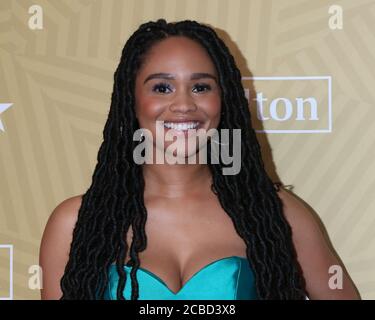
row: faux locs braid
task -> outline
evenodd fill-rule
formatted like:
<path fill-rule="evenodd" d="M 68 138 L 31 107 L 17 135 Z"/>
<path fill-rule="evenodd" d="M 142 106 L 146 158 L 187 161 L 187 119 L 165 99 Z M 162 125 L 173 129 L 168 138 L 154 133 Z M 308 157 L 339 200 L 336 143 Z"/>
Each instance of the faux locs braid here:
<path fill-rule="evenodd" d="M 241 172 L 236 175 L 222 175 L 222 164 L 209 164 L 213 179 L 212 189 L 217 196 L 222 207 L 232 219 L 235 229 L 247 245 L 247 258 L 254 272 L 259 299 L 305 299 L 304 281 L 297 262 L 291 234 L 291 229 L 284 216 L 282 204 L 273 183 L 265 171 L 258 142 L 251 124 L 251 117 L 242 84 L 240 71 L 227 47 L 211 27 L 189 20 L 168 24 L 163 18 L 155 22 L 144 23 L 131 36 L 125 44 L 118 67 L 114 75 L 114 83 L 109 114 L 103 133 L 103 141 L 100 147 L 91 185 L 83 196 L 73 234 L 69 257 L 61 283 L 63 295 L 61 299 L 103 299 L 108 280 L 109 266 L 115 261 L 119 279 L 116 298 L 125 299 L 123 293 L 126 283 L 124 262 L 128 249 L 131 261 L 131 299 L 136 300 L 140 296 L 136 273 L 140 265 L 138 253 L 144 250 L 147 245 L 145 230 L 147 212 L 144 202 L 144 181 L 141 166 L 133 162 L 133 150 L 137 144 L 133 139 L 133 133 L 139 126 L 135 113 L 135 76 L 152 45 L 170 36 L 185 36 L 198 42 L 207 50 L 218 72 L 222 98 L 222 116 L 218 128 L 241 129 Z M 133 238 L 129 249 L 126 237 L 131 225 L 133 232 Z"/>

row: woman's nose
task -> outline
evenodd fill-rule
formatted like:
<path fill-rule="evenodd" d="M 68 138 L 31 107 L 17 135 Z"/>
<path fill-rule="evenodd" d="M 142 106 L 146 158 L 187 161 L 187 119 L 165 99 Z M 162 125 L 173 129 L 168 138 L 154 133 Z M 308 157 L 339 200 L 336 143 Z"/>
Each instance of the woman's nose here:
<path fill-rule="evenodd" d="M 176 94 L 173 100 L 170 105 L 170 110 L 173 112 L 185 112 L 194 111 L 198 108 L 197 107 L 193 98 L 189 93 L 190 92 L 181 92 L 177 94 Z"/>

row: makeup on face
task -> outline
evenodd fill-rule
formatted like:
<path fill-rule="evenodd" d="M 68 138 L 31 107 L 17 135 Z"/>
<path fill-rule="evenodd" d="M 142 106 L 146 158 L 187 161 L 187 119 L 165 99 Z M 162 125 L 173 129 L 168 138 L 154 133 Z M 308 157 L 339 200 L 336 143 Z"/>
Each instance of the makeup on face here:
<path fill-rule="evenodd" d="M 208 54 L 200 44 L 190 39 L 183 37 L 171 37 L 153 46 L 147 55 L 145 62 L 137 74 L 135 95 L 136 99 L 136 112 L 140 127 L 148 129 L 155 135 L 157 121 L 163 121 L 165 133 L 171 130 L 176 135 L 184 135 L 188 140 L 190 136 L 188 131 L 202 129 L 207 130 L 217 127 L 220 120 L 221 104 L 220 87 L 218 83 L 216 70 Z M 186 150 L 189 154 L 198 150 Z M 171 143 L 166 141 L 165 148 Z"/>

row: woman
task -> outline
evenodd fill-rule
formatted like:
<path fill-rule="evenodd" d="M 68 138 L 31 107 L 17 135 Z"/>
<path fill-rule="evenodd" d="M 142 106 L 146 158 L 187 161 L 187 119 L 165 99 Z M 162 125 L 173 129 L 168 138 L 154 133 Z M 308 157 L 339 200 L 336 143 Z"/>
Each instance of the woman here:
<path fill-rule="evenodd" d="M 316 222 L 301 202 L 278 184 L 274 184 L 265 172 L 258 143 L 253 129 L 240 73 L 229 50 L 212 28 L 193 21 L 184 21 L 168 24 L 163 18 L 157 21 L 142 24 L 126 43 L 115 75 L 111 106 L 91 185 L 85 194 L 65 200 L 53 212 L 47 224 L 41 244 L 40 261 L 44 273 L 42 299 L 307 299 L 354 299 L 359 297 L 347 273 L 343 272 L 341 289 L 331 288 L 329 268 L 334 265 L 343 267 L 329 248 Z M 150 134 L 145 137 L 152 149 L 152 155 L 168 153 L 172 142 L 165 139 L 165 145 L 155 142 L 158 120 L 164 125 L 165 133 L 170 130 L 188 140 L 196 140 L 197 136 L 187 136 L 186 129 L 241 129 L 241 169 L 238 174 L 224 175 L 222 170 L 225 166 L 222 162 L 174 164 L 136 163 L 133 152 L 140 143 L 132 135 L 140 128 L 147 129 Z M 178 157 L 195 158 L 204 148 L 186 147 L 172 154 Z M 210 137 L 206 145 L 226 145 L 223 141 Z M 227 145 L 236 143 L 231 139 Z"/>

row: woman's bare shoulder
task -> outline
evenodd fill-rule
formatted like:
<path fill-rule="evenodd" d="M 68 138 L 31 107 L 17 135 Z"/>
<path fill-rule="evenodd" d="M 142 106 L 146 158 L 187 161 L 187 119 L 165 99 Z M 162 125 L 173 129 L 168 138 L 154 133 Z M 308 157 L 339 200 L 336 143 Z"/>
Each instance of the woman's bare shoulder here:
<path fill-rule="evenodd" d="M 64 200 L 55 207 L 57 208 L 53 211 L 58 211 L 65 210 L 66 212 L 75 213 L 79 213 L 74 211 L 78 211 L 81 204 L 83 195 L 77 195 L 68 198 Z"/>
<path fill-rule="evenodd" d="M 309 299 L 358 299 L 359 295 L 342 262 L 337 255 L 327 237 L 322 223 L 313 210 L 301 199 L 290 191 L 281 187 L 278 193 L 280 199 L 283 205 L 283 212 L 285 217 L 292 229 L 292 237 L 297 255 L 297 259 L 301 267 L 306 283 L 306 289 L 309 294 Z M 343 286 L 339 289 L 330 287 L 332 274 L 330 272 L 332 266 L 338 267 L 342 270 L 341 279 Z"/>
<path fill-rule="evenodd" d="M 44 231 L 41 244 L 41 248 L 47 247 L 56 242 L 59 242 L 61 246 L 61 244 L 70 242 L 72 237 L 72 233 L 78 217 L 78 213 L 80 208 L 82 199 L 82 195 L 77 195 L 64 200 L 56 206 L 50 215 L 47 221 Z"/>
<path fill-rule="evenodd" d="M 40 244 L 39 263 L 43 271 L 43 288 L 41 291 L 41 299 L 58 299 L 61 295 L 60 280 L 64 272 L 65 267 L 69 257 L 69 253 L 75 225 L 78 217 L 78 213 L 81 205 L 82 195 L 78 195 L 66 199 L 57 205 L 50 215 L 46 224 Z"/>
<path fill-rule="evenodd" d="M 296 231 L 299 230 L 305 232 L 307 227 L 309 229 L 319 227 L 319 223 L 317 217 L 315 217 L 312 211 L 304 201 L 298 197 L 292 192 L 283 187 L 280 187 L 277 193 L 282 202 L 284 215 L 291 227 Z"/>
<path fill-rule="evenodd" d="M 50 227 L 52 228 L 57 227 L 60 229 L 67 229 L 71 230 L 74 226 L 76 222 L 78 217 L 78 213 L 81 205 L 82 199 L 82 195 L 78 195 L 66 199 L 57 205 L 50 215 L 46 225 L 46 229 Z"/>
<path fill-rule="evenodd" d="M 319 217 L 307 203 L 292 192 L 282 187 L 278 190 L 278 195 L 282 202 L 284 215 L 292 230 L 293 240 L 297 250 L 300 248 L 305 252 L 307 247 L 325 247 L 327 244 L 324 232 L 324 227 Z"/>

